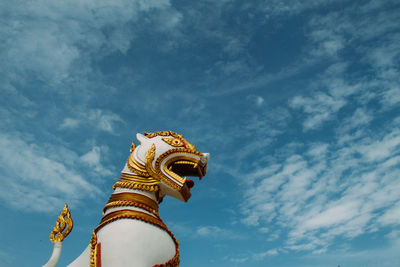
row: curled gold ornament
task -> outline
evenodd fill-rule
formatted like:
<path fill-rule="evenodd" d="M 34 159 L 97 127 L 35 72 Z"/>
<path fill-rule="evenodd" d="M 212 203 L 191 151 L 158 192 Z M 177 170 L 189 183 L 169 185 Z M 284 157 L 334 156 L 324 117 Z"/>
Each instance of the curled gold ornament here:
<path fill-rule="evenodd" d="M 66 203 L 63 209 L 63 210 L 58 217 L 57 221 L 55 226 L 50 234 L 50 239 L 53 243 L 58 242 L 62 242 L 68 235 L 71 231 L 73 227 L 73 221 L 71 217 L 71 214 L 68 208 L 68 206 Z"/>
<path fill-rule="evenodd" d="M 134 142 L 132 142 L 130 150 L 131 153 L 135 150 L 136 146 Z"/>
<path fill-rule="evenodd" d="M 153 144 L 150 149 L 146 152 L 145 161 L 145 166 L 147 171 L 150 175 L 151 176 L 159 181 L 160 181 L 160 177 L 156 170 L 153 169 L 152 163 L 154 159 L 155 155 L 155 144 Z"/>
<path fill-rule="evenodd" d="M 133 172 L 143 177 L 150 177 L 150 176 L 146 169 L 144 165 L 143 165 L 135 159 L 133 152 L 132 152 L 128 159 L 127 164 L 128 168 Z"/>

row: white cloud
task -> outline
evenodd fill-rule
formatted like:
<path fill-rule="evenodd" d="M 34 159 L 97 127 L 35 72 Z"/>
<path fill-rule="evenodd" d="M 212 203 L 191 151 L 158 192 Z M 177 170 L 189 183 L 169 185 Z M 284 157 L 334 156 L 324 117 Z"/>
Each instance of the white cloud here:
<path fill-rule="evenodd" d="M 331 57 L 338 56 L 338 54 L 345 46 L 345 42 L 343 38 L 339 35 L 332 32 L 326 29 L 319 29 L 311 32 L 310 37 L 315 44 L 315 46 L 311 48 L 309 52 L 312 56 L 317 57 L 322 57 L 329 56 Z"/>
<path fill-rule="evenodd" d="M 220 238 L 227 239 L 239 239 L 243 238 L 241 235 L 230 230 L 221 228 L 217 226 L 199 226 L 196 230 L 195 234 L 199 237 L 208 238 L 213 238 L 222 239 Z"/>
<path fill-rule="evenodd" d="M 264 98 L 260 96 L 254 95 L 249 95 L 248 97 L 247 95 L 247 100 L 249 101 L 254 105 L 260 107 L 264 102 Z"/>
<path fill-rule="evenodd" d="M 279 253 L 278 249 L 274 248 L 275 249 L 270 249 L 264 252 L 258 253 L 253 254 L 253 258 L 256 260 L 263 260 L 265 257 L 270 256 L 275 256 L 279 254 Z"/>
<path fill-rule="evenodd" d="M 248 257 L 242 257 L 236 258 L 238 257 L 232 257 L 234 258 L 230 258 L 229 260 L 234 263 L 243 263 L 247 261 L 248 259 Z"/>
<path fill-rule="evenodd" d="M 343 236 L 350 239 L 370 231 L 374 231 L 385 225 L 400 225 L 398 218 L 399 205 L 391 206 L 392 204 L 400 201 L 400 196 L 394 192 L 400 191 L 400 178 L 397 174 L 400 166 L 400 144 L 398 124 L 388 123 L 373 139 L 368 135 L 368 130 L 360 131 L 359 138 L 346 145 L 341 144 L 309 143 L 303 154 L 294 154 L 281 163 L 255 170 L 260 175 L 252 183 L 248 183 L 242 210 L 245 217 L 242 222 L 250 226 L 256 226 L 261 229 L 268 228 L 270 232 L 275 233 L 271 228 L 275 223 L 289 230 L 286 236 L 275 235 L 284 240 L 284 247 L 293 250 L 310 250 L 314 253 L 325 253 L 336 237 Z M 361 124 L 370 122 L 369 112 L 357 108 L 354 113 L 350 114 L 349 121 L 344 120 L 343 125 L 348 124 L 353 118 L 363 118 Z M 275 154 L 278 162 L 281 155 Z M 275 240 L 269 236 L 269 240 Z"/>
<path fill-rule="evenodd" d="M 400 202 L 399 202 L 396 204 L 391 208 L 386 210 L 386 211 L 378 220 L 379 223 L 383 225 L 388 225 L 392 224 L 395 225 L 399 225 L 400 223 Z"/>
<path fill-rule="evenodd" d="M 104 167 L 101 161 L 102 153 L 103 151 L 103 153 L 108 151 L 108 148 L 106 147 L 93 146 L 92 149 L 85 154 L 80 157 L 81 161 L 86 164 L 87 164 L 89 168 L 97 173 L 102 176 L 111 175 L 112 173 L 111 171 Z"/>
<path fill-rule="evenodd" d="M 307 151 L 307 155 L 309 155 L 312 159 L 319 160 L 324 159 L 328 151 L 329 147 L 329 145 L 324 143 L 316 143 L 310 145 L 310 149 Z"/>
<path fill-rule="evenodd" d="M 5 267 L 10 266 L 10 265 L 14 259 L 14 256 L 9 254 L 6 252 L 2 250 L 0 250 L 0 267 Z"/>
<path fill-rule="evenodd" d="M 290 106 L 295 109 L 300 109 L 308 114 L 308 118 L 304 121 L 303 125 L 305 130 L 314 129 L 318 127 L 324 122 L 328 120 L 332 119 L 333 115 L 343 107 L 346 103 L 345 99 L 340 98 L 336 98 L 332 96 L 325 93 L 318 93 L 311 97 L 307 97 L 297 96 L 293 98 L 290 102 Z"/>
<path fill-rule="evenodd" d="M 271 249 L 266 252 L 268 256 L 269 255 L 272 255 L 273 256 L 278 254 L 278 250 L 276 249 Z"/>
<path fill-rule="evenodd" d="M 69 129 L 77 128 L 80 123 L 80 120 L 76 119 L 69 118 L 65 118 L 63 122 L 62 123 L 59 128 L 62 129 L 70 128 Z"/>
<path fill-rule="evenodd" d="M 94 146 L 92 149 L 92 150 L 81 156 L 81 160 L 86 163 L 90 166 L 94 166 L 100 164 L 100 149 L 98 146 Z"/>
<path fill-rule="evenodd" d="M 398 83 L 394 85 L 389 87 L 388 89 L 384 91 L 383 95 L 382 102 L 385 107 L 389 107 L 397 105 L 400 103 L 400 87 Z M 399 73 L 397 73 L 398 77 L 400 77 Z"/>
<path fill-rule="evenodd" d="M 353 211 L 359 209 L 360 203 L 355 201 L 351 202 L 341 203 L 332 207 L 330 207 L 318 214 L 314 214 L 311 218 L 305 221 L 303 226 L 305 230 L 310 230 L 322 228 L 327 227 L 348 221 L 354 217 Z"/>
<path fill-rule="evenodd" d="M 284 1 L 280 0 L 273 0 L 268 2 L 268 4 L 261 2 L 257 8 L 263 12 L 267 18 L 272 16 L 283 15 L 281 14 L 289 15 L 293 15 L 312 9 L 327 5 L 332 1 L 326 0 L 319 0 L 310 2 L 306 1 L 289 0 Z"/>
<path fill-rule="evenodd" d="M 398 129 L 394 129 L 391 133 L 384 136 L 382 140 L 367 140 L 370 142 L 363 144 L 359 145 L 356 149 L 363 157 L 367 161 L 371 162 L 383 160 L 388 157 L 393 155 L 393 152 L 399 151 L 400 139 L 400 132 Z"/>
<path fill-rule="evenodd" d="M 88 115 L 88 119 L 93 123 L 100 129 L 104 131 L 111 132 L 113 132 L 113 124 L 116 122 L 122 121 L 122 119 L 116 114 L 110 112 L 106 113 L 101 110 L 97 109 L 98 110 L 91 110 L 89 114 Z"/>
<path fill-rule="evenodd" d="M 0 180 L 1 185 L 0 190 L 0 197 L 6 203 L 14 208 L 33 211 L 46 212 L 51 212 L 60 209 L 66 201 L 73 205 L 77 204 L 83 196 L 93 197 L 99 194 L 100 192 L 96 185 L 92 184 L 87 180 L 82 177 L 78 170 L 73 167 L 73 163 L 77 163 L 78 158 L 74 153 L 70 153 L 64 148 L 54 148 L 48 149 L 49 144 L 39 146 L 26 141 L 18 135 L 13 136 L 2 134 L 0 136 L 0 148 L 2 152 L 0 155 L 0 167 L 1 171 Z M 65 154 L 48 154 L 52 151 L 67 152 Z"/>
<path fill-rule="evenodd" d="M 272 233 L 268 236 L 267 241 L 271 242 L 277 240 L 280 236 L 280 231 L 276 231 Z"/>
<path fill-rule="evenodd" d="M 166 0 L 154 1 L 133 1 L 119 0 L 111 2 L 102 0 L 98 1 L 81 0 L 62 1 L 39 0 L 34 2 L 14 1 L 2 5 L 3 19 L 8 23 L 3 23 L 0 28 L 0 59 L 2 63 L 0 69 L 3 85 L 12 85 L 16 87 L 13 93 L 12 104 L 26 106 L 30 104 L 35 108 L 32 112 L 45 107 L 67 116 L 58 119 L 60 125 L 51 125 L 63 129 L 75 128 L 83 122 L 79 116 L 74 117 L 73 113 L 77 110 L 98 120 L 97 128 L 109 132 L 113 132 L 113 123 L 121 119 L 110 113 L 94 114 L 88 107 L 88 102 L 92 101 L 100 92 L 113 94 L 105 81 L 106 75 L 102 71 L 100 62 L 107 56 L 120 53 L 125 54 L 134 46 L 133 42 L 138 29 L 137 25 L 142 25 L 145 20 L 155 32 L 170 33 L 180 25 L 182 15 L 172 7 L 170 1 Z M 29 99 L 29 94 L 25 90 L 34 91 L 37 96 L 44 96 Z M 50 119 L 48 123 L 54 122 Z"/>
<path fill-rule="evenodd" d="M 364 108 L 357 108 L 354 112 L 352 116 L 344 119 L 340 128 L 338 128 L 338 133 L 342 136 L 350 133 L 353 137 L 355 136 L 353 132 L 352 131 L 357 129 L 361 127 L 366 127 L 373 119 L 373 115 L 368 111 Z M 340 141 L 344 143 L 345 140 Z"/>
<path fill-rule="evenodd" d="M 382 24 L 374 24 L 373 30 L 365 26 L 371 20 L 370 16 L 357 20 L 350 15 L 355 10 L 347 9 L 344 16 L 329 13 L 323 18 L 314 18 L 310 24 L 310 38 L 314 59 L 329 56 L 334 63 L 308 84 L 309 90 L 308 94 L 295 96 L 289 100 L 289 106 L 296 115 L 303 127 L 305 135 L 316 133 L 312 140 L 286 145 L 272 154 L 269 160 L 258 165 L 249 176 L 242 212 L 244 213 L 243 223 L 263 229 L 267 228 L 271 231 L 275 224 L 288 229 L 288 235 L 279 237 L 283 240 L 283 246 L 292 250 L 310 250 L 314 253 L 325 253 L 337 237 L 353 238 L 362 234 L 377 231 L 384 226 L 398 226 L 398 205 L 400 197 L 393 192 L 400 191 L 400 182 L 398 174 L 400 146 L 398 122 L 394 119 L 376 128 L 375 121 L 381 117 L 392 118 L 394 109 L 399 103 L 399 71 L 395 63 L 399 57 L 397 35 L 380 36 L 394 28 L 389 18 L 400 16 L 390 13 L 385 21 L 382 12 L 377 15 Z M 370 65 L 374 78 L 366 77 L 354 79 L 348 75 L 350 69 L 356 62 L 342 59 L 341 50 L 356 47 L 366 55 L 362 62 Z M 358 41 L 365 40 L 380 39 L 372 46 Z M 321 142 L 326 134 L 330 139 L 329 143 Z M 323 127 L 329 120 L 331 129 Z M 337 134 L 333 140 L 330 136 L 331 131 Z M 281 131 L 290 130 L 287 124 Z M 360 34 L 358 30 L 365 31 L 365 35 Z M 370 8 L 374 9 L 382 7 L 378 5 Z M 271 147 L 275 145 L 273 141 L 269 141 Z M 357 37 L 349 40 L 349 35 Z M 259 122 L 254 128 L 263 123 Z"/>
<path fill-rule="evenodd" d="M 120 117 L 120 116 L 112 112 L 98 109 L 94 109 L 90 110 L 84 111 L 81 110 L 77 116 L 77 118 L 65 118 L 59 127 L 59 129 L 75 129 L 79 126 L 85 126 L 89 125 L 93 128 L 103 131 L 111 133 L 115 133 L 114 129 L 116 123 L 120 122 L 124 122 Z"/>

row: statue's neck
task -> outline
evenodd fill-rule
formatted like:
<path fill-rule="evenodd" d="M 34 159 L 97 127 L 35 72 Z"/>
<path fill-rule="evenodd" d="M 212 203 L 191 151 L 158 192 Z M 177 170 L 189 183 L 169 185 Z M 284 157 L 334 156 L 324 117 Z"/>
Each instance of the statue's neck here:
<path fill-rule="evenodd" d="M 159 219 L 158 210 L 158 202 L 156 192 L 147 191 L 127 188 L 116 187 L 114 192 L 111 196 L 103 211 L 105 216 L 106 215 L 112 212 L 123 210 L 131 210 L 138 211 L 149 214 Z"/>
<path fill-rule="evenodd" d="M 156 192 L 147 191 L 143 190 L 131 189 L 127 188 L 123 188 L 117 187 L 114 192 L 113 194 L 124 193 L 133 193 L 142 195 L 147 197 L 158 203 L 158 201 L 156 196 Z"/>

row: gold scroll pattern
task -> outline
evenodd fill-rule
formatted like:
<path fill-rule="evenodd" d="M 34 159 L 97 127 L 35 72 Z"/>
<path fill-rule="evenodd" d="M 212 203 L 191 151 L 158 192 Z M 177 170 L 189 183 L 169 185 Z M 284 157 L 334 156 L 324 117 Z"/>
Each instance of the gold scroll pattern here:
<path fill-rule="evenodd" d="M 68 208 L 69 207 L 66 203 L 56 222 L 55 226 L 50 234 L 50 239 L 53 243 L 58 242 L 62 242 L 68 235 L 71 231 L 73 227 L 73 221 L 71 217 L 71 214 Z"/>

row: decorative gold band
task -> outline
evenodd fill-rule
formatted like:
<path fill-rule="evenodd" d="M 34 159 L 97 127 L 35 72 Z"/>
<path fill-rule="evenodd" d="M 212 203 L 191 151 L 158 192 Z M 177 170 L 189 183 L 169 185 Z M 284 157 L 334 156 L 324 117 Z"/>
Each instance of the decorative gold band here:
<path fill-rule="evenodd" d="M 126 210 L 119 210 L 108 214 L 103 217 L 99 225 L 96 229 L 99 229 L 105 225 L 119 219 L 126 218 L 141 220 L 150 223 L 159 227 L 163 229 L 167 229 L 166 225 L 163 223 L 161 219 L 155 217 L 143 212 L 133 210 L 129 210 L 125 209 Z"/>
<path fill-rule="evenodd" d="M 121 181 L 131 182 L 142 183 L 148 185 L 158 185 L 160 182 L 157 180 L 151 177 L 145 177 L 132 174 L 125 173 L 121 173 L 120 180 Z"/>
<path fill-rule="evenodd" d="M 116 194 L 112 194 L 108 202 L 105 206 L 103 210 L 104 213 L 106 209 L 110 207 L 125 206 L 132 206 L 141 208 L 147 211 L 152 213 L 158 217 L 158 203 L 150 198 L 140 194 L 134 193 L 120 193 Z"/>
<path fill-rule="evenodd" d="M 144 195 L 135 193 L 119 193 L 115 194 L 112 194 L 109 200 L 109 202 L 114 201 L 124 200 L 131 201 L 137 201 L 141 202 L 158 211 L 158 203 L 154 200 Z"/>
<path fill-rule="evenodd" d="M 154 192 L 159 190 L 158 184 L 161 183 L 157 180 L 151 177 L 145 177 L 132 174 L 125 173 L 121 173 L 120 179 L 111 187 L 114 189 L 117 187 L 143 190 L 150 191 Z"/>
<path fill-rule="evenodd" d="M 97 267 L 96 253 L 97 239 L 96 230 L 94 230 L 92 236 L 90 243 L 90 267 Z"/>

